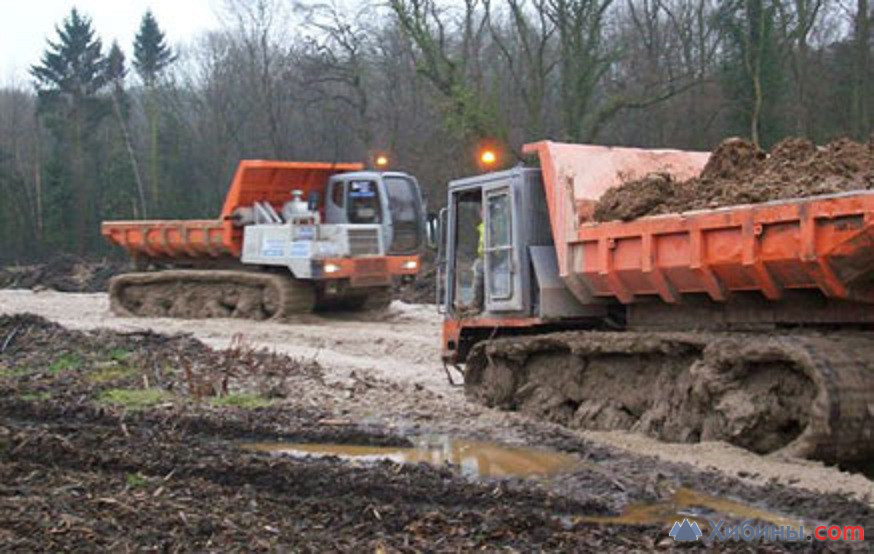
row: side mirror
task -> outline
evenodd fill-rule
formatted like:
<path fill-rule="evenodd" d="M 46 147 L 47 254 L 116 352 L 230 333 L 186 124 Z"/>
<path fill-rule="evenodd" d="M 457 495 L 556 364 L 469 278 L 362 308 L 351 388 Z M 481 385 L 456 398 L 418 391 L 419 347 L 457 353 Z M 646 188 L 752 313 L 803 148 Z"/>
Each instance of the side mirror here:
<path fill-rule="evenodd" d="M 427 247 L 432 250 L 437 250 L 440 233 L 439 224 L 439 218 L 437 214 L 433 213 L 428 213 L 426 217 L 426 222 L 425 226 Z"/>

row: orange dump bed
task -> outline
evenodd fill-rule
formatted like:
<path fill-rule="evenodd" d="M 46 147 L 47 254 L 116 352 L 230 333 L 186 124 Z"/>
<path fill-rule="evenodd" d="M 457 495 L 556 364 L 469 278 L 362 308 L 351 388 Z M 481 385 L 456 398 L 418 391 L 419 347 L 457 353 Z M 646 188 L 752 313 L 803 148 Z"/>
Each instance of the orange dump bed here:
<path fill-rule="evenodd" d="M 159 220 L 137 221 L 109 221 L 102 224 L 102 234 L 109 241 L 126 249 L 131 256 L 145 258 L 216 258 L 224 256 L 240 257 L 242 245 L 242 229 L 234 226 L 229 218 L 237 208 L 250 206 L 256 201 L 269 202 L 278 212 L 290 197 L 293 190 L 302 190 L 306 199 L 310 192 L 319 192 L 323 198 L 328 179 L 336 173 L 361 170 L 364 165 L 356 163 L 291 162 L 252 160 L 243 160 L 239 164 L 219 217 L 214 220 Z"/>
<path fill-rule="evenodd" d="M 817 289 L 828 297 L 874 304 L 874 190 L 648 217 L 626 222 L 593 223 L 590 218 L 595 201 L 608 187 L 653 171 L 667 171 L 682 179 L 697 174 L 708 159 L 705 153 L 596 147 L 543 142 L 526 145 L 526 152 L 539 154 L 561 276 L 579 299 L 585 302 L 593 297 L 614 297 L 627 304 L 646 296 L 658 296 L 666 303 L 676 303 L 686 293 L 704 293 L 716 301 L 725 301 L 732 291 L 760 291 L 767 299 L 778 300 L 788 289 Z"/>

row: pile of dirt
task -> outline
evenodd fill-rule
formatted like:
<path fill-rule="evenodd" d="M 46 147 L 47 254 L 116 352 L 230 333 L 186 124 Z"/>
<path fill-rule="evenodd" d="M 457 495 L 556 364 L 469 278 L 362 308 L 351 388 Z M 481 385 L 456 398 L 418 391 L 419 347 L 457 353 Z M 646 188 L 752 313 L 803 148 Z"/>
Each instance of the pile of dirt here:
<path fill-rule="evenodd" d="M 799 138 L 788 138 L 779 143 L 767 154 L 744 139 L 732 138 L 724 141 L 713 151 L 706 165 L 698 177 L 682 182 L 665 173 L 654 173 L 607 190 L 597 204 L 594 215 L 596 221 L 629 220 L 644 216 L 811 196 L 874 188 L 874 142 L 863 144 L 844 138 L 819 147 L 808 140 Z"/>
<path fill-rule="evenodd" d="M 64 292 L 102 292 L 107 290 L 109 280 L 114 276 L 128 270 L 128 263 L 105 260 L 93 261 L 62 253 L 45 263 L 0 268 L 0 288 L 52 289 Z"/>

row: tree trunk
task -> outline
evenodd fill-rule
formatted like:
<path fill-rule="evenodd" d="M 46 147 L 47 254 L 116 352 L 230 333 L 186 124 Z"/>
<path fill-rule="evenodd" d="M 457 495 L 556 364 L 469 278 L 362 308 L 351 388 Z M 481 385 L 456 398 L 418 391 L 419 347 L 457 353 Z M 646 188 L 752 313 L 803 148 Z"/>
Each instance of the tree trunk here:
<path fill-rule="evenodd" d="M 150 188 L 152 207 L 158 209 L 160 202 L 159 177 L 158 134 L 157 121 L 157 110 L 154 84 L 147 85 L 147 116 L 149 128 L 149 168 Z"/>
<path fill-rule="evenodd" d="M 72 172 L 72 183 L 76 197 L 76 207 L 74 229 L 74 235 L 76 252 L 81 256 L 85 255 L 86 241 L 86 226 L 88 207 L 88 198 L 84 173 L 84 153 L 82 144 L 83 136 L 82 122 L 83 118 L 81 100 L 73 99 L 73 147 Z"/>
<path fill-rule="evenodd" d="M 868 109 L 869 85 L 869 79 L 868 75 L 869 67 L 870 24 L 868 0 L 857 0 L 857 11 L 854 24 L 854 69 L 852 93 L 852 117 L 853 133 L 857 139 L 864 140 L 870 132 L 870 125 Z"/>
<path fill-rule="evenodd" d="M 147 206 L 144 188 L 129 131 L 121 110 L 121 108 L 117 93 L 112 93 L 112 98 L 113 108 L 120 127 L 127 152 L 129 157 L 135 180 L 138 196 L 140 203 L 140 213 L 142 218 L 148 218 Z"/>
<path fill-rule="evenodd" d="M 35 127 L 36 138 L 35 136 L 36 156 L 33 169 L 34 175 L 36 214 L 37 219 L 36 228 L 37 241 L 42 246 L 44 238 L 44 229 L 42 181 L 42 134 L 40 131 L 39 121 Z"/>

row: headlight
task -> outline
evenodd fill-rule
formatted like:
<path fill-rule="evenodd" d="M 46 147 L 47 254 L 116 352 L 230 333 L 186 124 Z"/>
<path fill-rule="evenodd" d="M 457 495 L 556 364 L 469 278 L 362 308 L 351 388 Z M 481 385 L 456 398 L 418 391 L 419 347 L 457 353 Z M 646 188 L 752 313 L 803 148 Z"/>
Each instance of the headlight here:
<path fill-rule="evenodd" d="M 328 263 L 324 265 L 323 269 L 325 273 L 335 273 L 339 271 L 341 269 L 339 265 L 332 263 Z"/>
<path fill-rule="evenodd" d="M 408 270 L 412 270 L 417 269 L 418 265 L 418 262 L 414 260 L 411 260 L 403 262 L 402 267 L 403 269 Z"/>

